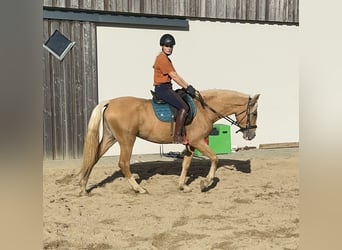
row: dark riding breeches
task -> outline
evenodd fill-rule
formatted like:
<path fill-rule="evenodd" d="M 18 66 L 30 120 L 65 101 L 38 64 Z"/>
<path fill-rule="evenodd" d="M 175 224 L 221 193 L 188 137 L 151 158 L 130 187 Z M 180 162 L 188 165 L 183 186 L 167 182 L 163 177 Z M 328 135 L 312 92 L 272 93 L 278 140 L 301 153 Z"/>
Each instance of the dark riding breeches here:
<path fill-rule="evenodd" d="M 173 106 L 178 110 L 184 109 L 188 114 L 189 109 L 188 105 L 185 102 L 178 94 L 173 91 L 171 82 L 166 84 L 162 84 L 158 86 L 155 86 L 155 92 L 157 96 L 166 102 Z"/>

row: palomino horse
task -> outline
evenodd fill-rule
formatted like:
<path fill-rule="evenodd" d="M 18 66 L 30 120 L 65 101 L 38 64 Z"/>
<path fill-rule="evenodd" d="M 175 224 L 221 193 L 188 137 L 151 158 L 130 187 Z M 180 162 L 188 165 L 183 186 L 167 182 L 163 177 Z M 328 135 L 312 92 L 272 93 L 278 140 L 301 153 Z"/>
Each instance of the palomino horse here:
<path fill-rule="evenodd" d="M 88 130 L 85 139 L 83 157 L 83 164 L 79 173 L 81 177 L 80 183 L 81 187 L 81 194 L 87 194 L 86 187 L 89 177 L 94 166 L 101 157 L 114 143 L 118 142 L 120 147 L 120 155 L 118 164 L 123 174 L 134 191 L 140 193 L 146 193 L 147 191 L 137 183 L 130 170 L 130 160 L 132 153 L 133 146 L 137 137 L 154 143 L 167 144 L 173 143 L 173 137 L 170 132 L 170 123 L 159 121 L 155 115 L 152 107 L 151 100 L 132 97 L 120 97 L 108 101 L 104 101 L 98 104 L 93 110 L 88 125 Z M 229 115 L 235 114 L 236 121 L 231 122 L 239 127 L 244 139 L 251 140 L 255 137 L 257 114 L 257 102 L 260 94 L 251 97 L 240 92 L 225 90 L 207 90 L 197 94 L 195 102 L 197 109 L 196 115 L 191 123 L 185 127 L 188 144 L 185 150 L 185 155 L 182 164 L 182 169 L 179 181 L 179 190 L 185 192 L 190 192 L 191 190 L 185 183 L 188 170 L 193 156 L 193 152 L 195 148 L 210 159 L 211 165 L 208 175 L 201 183 L 202 190 L 210 186 L 215 176 L 218 162 L 218 158 L 205 142 L 205 138 L 212 132 L 213 123 L 222 118 L 228 118 Z M 103 121 L 103 132 L 102 139 L 99 140 L 100 121 Z"/>

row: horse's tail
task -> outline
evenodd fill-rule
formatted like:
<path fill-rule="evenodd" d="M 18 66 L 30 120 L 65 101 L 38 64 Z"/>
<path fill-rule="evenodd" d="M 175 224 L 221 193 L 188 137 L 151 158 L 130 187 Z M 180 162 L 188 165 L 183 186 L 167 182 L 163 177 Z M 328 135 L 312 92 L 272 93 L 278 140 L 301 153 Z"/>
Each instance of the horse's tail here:
<path fill-rule="evenodd" d="M 108 101 L 102 101 L 94 108 L 92 112 L 88 123 L 88 127 L 84 143 L 83 156 L 83 163 L 78 175 L 81 174 L 81 181 L 88 178 L 93 167 L 99 158 L 98 152 L 99 148 L 99 138 L 100 124 L 102 120 L 103 114 L 103 109 L 108 105 Z"/>

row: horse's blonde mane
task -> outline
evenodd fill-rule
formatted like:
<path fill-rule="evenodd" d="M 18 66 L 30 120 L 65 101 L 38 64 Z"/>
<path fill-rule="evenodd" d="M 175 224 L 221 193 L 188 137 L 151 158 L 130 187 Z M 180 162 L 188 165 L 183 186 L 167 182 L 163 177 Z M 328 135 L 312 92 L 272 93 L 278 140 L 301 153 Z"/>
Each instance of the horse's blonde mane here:
<path fill-rule="evenodd" d="M 247 95 L 238 91 L 226 89 L 205 89 L 207 90 L 202 90 L 199 92 L 204 93 L 212 94 L 225 93 L 234 95 L 238 95 L 245 96 Z"/>
<path fill-rule="evenodd" d="M 245 94 L 234 90 L 220 89 L 210 89 L 201 91 L 200 92 L 207 101 L 209 101 L 213 99 L 224 98 L 224 99 L 229 98 L 236 98 L 240 99 L 242 98 L 244 99 L 249 96 Z"/>

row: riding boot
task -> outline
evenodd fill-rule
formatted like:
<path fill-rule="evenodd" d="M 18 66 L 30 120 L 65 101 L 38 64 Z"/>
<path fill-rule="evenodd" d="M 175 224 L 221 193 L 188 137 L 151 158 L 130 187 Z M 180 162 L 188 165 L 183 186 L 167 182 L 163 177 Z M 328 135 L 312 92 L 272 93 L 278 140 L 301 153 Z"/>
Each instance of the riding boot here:
<path fill-rule="evenodd" d="M 183 140 L 182 131 L 187 113 L 185 109 L 180 109 L 177 114 L 175 128 L 174 139 L 174 143 L 183 143 Z"/>

